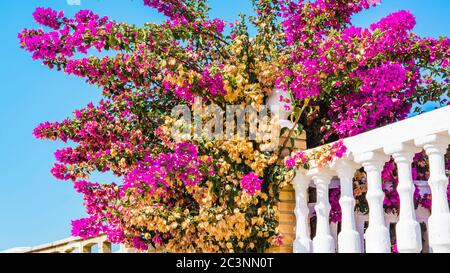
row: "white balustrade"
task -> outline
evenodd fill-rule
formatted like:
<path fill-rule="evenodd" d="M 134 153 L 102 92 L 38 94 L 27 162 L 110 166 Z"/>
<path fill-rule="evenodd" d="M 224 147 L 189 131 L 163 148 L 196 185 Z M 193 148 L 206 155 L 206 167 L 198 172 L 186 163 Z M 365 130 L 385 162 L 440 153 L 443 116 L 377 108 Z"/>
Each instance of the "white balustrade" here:
<path fill-rule="evenodd" d="M 450 105 L 437 110 L 364 133 L 344 140 L 347 152 L 344 158 L 336 160 L 328 166 L 320 167 L 314 166 L 306 172 L 307 177 L 303 174 L 295 181 L 297 201 L 296 213 L 297 217 L 297 233 L 295 252 L 310 252 L 309 225 L 306 229 L 303 225 L 307 225 L 306 185 L 313 180 L 317 193 L 317 201 L 315 208 L 317 219 L 315 236 L 313 240 L 312 252 L 334 252 L 336 245 L 330 229 L 329 216 L 330 209 L 329 196 L 330 181 L 334 175 L 340 179 L 341 193 L 340 203 L 342 211 L 341 231 L 338 236 L 338 252 L 343 253 L 386 253 L 391 252 L 390 224 L 395 224 L 395 235 L 399 252 L 450 252 L 450 213 L 447 192 L 449 182 L 445 167 L 445 156 L 450 143 Z M 423 149 L 428 157 L 430 177 L 427 185 L 418 185 L 422 190 L 429 185 L 431 189 L 432 203 L 431 215 L 421 207 L 416 210 L 414 203 L 415 182 L 412 178 L 412 166 L 414 155 Z M 381 174 L 385 164 L 392 156 L 397 166 L 399 182 L 397 188 L 400 199 L 400 215 L 386 215 L 383 207 L 384 195 Z M 355 200 L 353 196 L 353 179 L 355 171 L 362 166 L 366 172 L 368 190 L 366 196 L 369 207 L 369 215 L 354 214 Z M 427 230 L 423 232 L 419 223 L 424 223 Z M 367 221 L 368 227 L 364 229 Z"/>
<path fill-rule="evenodd" d="M 84 239 L 77 237 L 72 237 L 65 239 L 49 243 L 34 247 L 21 248 L 17 248 L 3 251 L 5 253 L 13 253 L 11 252 L 20 253 L 93 253 L 93 247 L 97 245 L 98 253 L 112 253 L 112 247 L 111 243 L 107 240 L 107 236 L 104 234 L 97 237 L 92 238 L 88 239 Z M 120 249 L 123 250 L 123 248 Z"/>

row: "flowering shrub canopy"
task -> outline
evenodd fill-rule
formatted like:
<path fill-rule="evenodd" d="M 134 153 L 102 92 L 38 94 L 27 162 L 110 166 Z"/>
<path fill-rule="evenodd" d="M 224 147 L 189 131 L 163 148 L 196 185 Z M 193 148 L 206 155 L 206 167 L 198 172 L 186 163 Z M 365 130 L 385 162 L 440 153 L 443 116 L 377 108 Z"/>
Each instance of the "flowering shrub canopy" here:
<path fill-rule="evenodd" d="M 280 244 L 282 236 L 278 231 L 277 204 L 279 189 L 292 179 L 295 165 L 308 165 L 306 155 L 298 154 L 286 161 L 280 160 L 281 148 L 269 153 L 261 148 L 268 140 L 218 139 L 207 137 L 174 141 L 169 129 L 177 122 L 171 115 L 171 109 L 178 104 L 192 105 L 196 96 L 201 96 L 205 105 L 216 104 L 223 108 L 228 104 L 261 106 L 276 87 L 292 95 L 293 119 L 297 121 L 294 129 L 305 128 L 310 148 L 406 118 L 414 103 L 422 104 L 431 100 L 436 101 L 449 90 L 450 38 L 422 38 L 413 33 L 416 18 L 408 11 L 396 12 L 373 24 L 368 29 L 351 26 L 351 19 L 354 14 L 378 4 L 380 0 L 319 0 L 313 1 L 269 0 L 252 1 L 257 15 L 229 23 L 217 18 L 209 18 L 206 0 L 144 0 L 144 5 L 155 9 L 166 16 L 167 20 L 161 24 L 148 23 L 140 27 L 112 20 L 82 9 L 72 19 L 53 9 L 38 8 L 32 16 L 44 28 L 23 30 L 18 36 L 21 46 L 49 68 L 82 78 L 101 89 L 104 98 L 97 105 L 89 104 L 61 122 L 44 122 L 32 132 L 37 138 L 76 143 L 74 147 L 55 151 L 56 162 L 51 172 L 57 179 L 74 181 L 75 189 L 82 193 L 89 218 L 73 221 L 73 234 L 88 238 L 105 231 L 112 242 L 125 244 L 144 250 L 150 245 L 163 246 L 172 252 L 237 252 L 262 251 L 269 246 Z M 112 173 L 123 178 L 123 183 L 103 185 L 84 181 L 95 171 Z M 313 157 L 321 163 L 345 154 L 345 147 L 337 143 L 322 154 Z M 246 27 L 249 22 L 257 27 L 257 36 L 250 37 Z M 87 54 L 97 52 L 110 52 L 102 57 Z M 201 112 L 205 120 L 209 114 Z"/>

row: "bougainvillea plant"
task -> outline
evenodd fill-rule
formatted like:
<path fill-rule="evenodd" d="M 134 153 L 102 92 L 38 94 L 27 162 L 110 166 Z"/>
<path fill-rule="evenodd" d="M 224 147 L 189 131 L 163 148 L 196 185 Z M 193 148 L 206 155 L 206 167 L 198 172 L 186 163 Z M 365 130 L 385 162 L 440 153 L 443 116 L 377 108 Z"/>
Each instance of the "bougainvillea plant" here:
<path fill-rule="evenodd" d="M 150 23 L 140 27 L 115 21 L 82 9 L 72 19 L 53 9 L 38 8 L 32 16 L 44 28 L 23 30 L 18 36 L 21 46 L 49 68 L 82 78 L 101 89 L 103 96 L 101 101 L 74 112 L 72 117 L 60 122 L 43 122 L 33 132 L 38 139 L 62 140 L 72 145 L 55 153 L 57 162 L 51 171 L 57 179 L 74 181 L 75 189 L 84 195 L 88 218 L 73 221 L 73 234 L 85 238 L 106 232 L 110 241 L 145 250 L 150 246 L 161 246 L 172 252 L 259 252 L 282 241 L 278 228 L 277 209 L 278 191 L 294 177 L 292 166 L 299 162 L 307 165 L 300 153 L 285 166 L 279 151 L 285 146 L 269 152 L 261 148 L 267 139 L 260 140 L 200 138 L 175 140 L 169 131 L 176 121 L 171 115 L 171 109 L 178 104 L 192 105 L 196 97 L 201 96 L 205 106 L 215 104 L 223 108 L 227 105 L 262 106 L 276 87 L 292 95 L 294 131 L 302 127 L 306 131 L 309 148 L 328 143 L 406 118 L 413 106 L 440 99 L 449 89 L 450 38 L 423 38 L 413 33 L 416 18 L 408 11 L 395 12 L 366 29 L 353 26 L 350 21 L 353 15 L 378 4 L 381 0 L 326 0 L 306 1 L 276 0 L 252 0 L 256 14 L 230 23 L 217 18 L 210 18 L 206 0 L 144 0 L 144 5 L 155 9 L 168 18 L 162 24 Z M 117 184 L 100 184 L 86 181 L 92 172 L 110 172 L 123 180 Z M 257 29 L 255 37 L 249 35 L 248 24 Z M 336 157 L 343 153 L 344 148 L 333 147 Z M 99 57 L 97 52 L 109 52 Z"/>

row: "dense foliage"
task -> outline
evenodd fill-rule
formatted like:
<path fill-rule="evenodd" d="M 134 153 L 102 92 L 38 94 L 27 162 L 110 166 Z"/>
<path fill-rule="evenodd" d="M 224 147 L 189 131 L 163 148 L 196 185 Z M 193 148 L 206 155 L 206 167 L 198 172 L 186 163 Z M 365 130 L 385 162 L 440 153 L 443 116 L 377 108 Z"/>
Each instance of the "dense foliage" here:
<path fill-rule="evenodd" d="M 51 9 L 38 8 L 33 16 L 45 29 L 24 29 L 19 35 L 21 46 L 50 68 L 80 77 L 101 89 L 104 99 L 96 105 L 90 104 L 62 122 L 46 122 L 36 127 L 34 134 L 38 139 L 63 140 L 71 145 L 55 153 L 56 161 L 51 173 L 58 179 L 74 181 L 75 189 L 83 194 L 89 218 L 73 221 L 73 234 L 89 238 L 105 231 L 112 242 L 121 243 L 144 250 L 150 245 L 163 246 L 171 252 L 258 252 L 282 242 L 282 234 L 278 233 L 277 205 L 279 189 L 291 181 L 297 162 L 307 166 L 304 154 L 295 154 L 284 163 L 280 155 L 282 147 L 270 152 L 260 148 L 269 141 L 264 138 L 253 140 L 235 138 L 227 140 L 212 138 L 207 135 L 194 139 L 186 137 L 175 140 L 171 134 L 171 127 L 178 122 L 171 115 L 171 109 L 178 104 L 193 105 L 194 97 L 201 96 L 205 107 L 213 103 L 223 108 L 228 104 L 261 107 L 276 87 L 290 93 L 294 101 L 285 101 L 287 107 L 293 107 L 294 134 L 306 131 L 310 148 L 406 118 L 414 105 L 439 100 L 449 89 L 450 38 L 422 38 L 413 33 L 416 18 L 408 11 L 395 12 L 366 29 L 353 26 L 350 21 L 353 15 L 378 4 L 379 0 L 318 0 L 314 1 L 268 0 L 253 0 L 256 16 L 242 17 L 232 24 L 210 16 L 206 0 L 144 0 L 144 5 L 156 9 L 168 18 L 163 24 L 149 23 L 140 27 L 111 20 L 83 9 L 72 18 Z M 84 181 L 95 171 L 112 173 L 123 178 L 123 183 L 106 185 Z M 336 156 L 342 155 L 346 148 L 334 143 L 327 151 Z M 249 25 L 258 31 L 254 38 L 249 35 Z M 207 111 L 201 111 L 205 122 L 210 115 Z M 102 57 L 96 56 L 95 51 L 109 53 Z"/>

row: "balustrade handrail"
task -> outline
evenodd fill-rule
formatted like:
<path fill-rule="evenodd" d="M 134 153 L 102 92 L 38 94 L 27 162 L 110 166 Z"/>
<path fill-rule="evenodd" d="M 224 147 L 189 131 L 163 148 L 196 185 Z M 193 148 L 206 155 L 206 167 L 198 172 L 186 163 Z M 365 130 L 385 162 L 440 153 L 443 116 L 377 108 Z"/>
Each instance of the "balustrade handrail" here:
<path fill-rule="evenodd" d="M 381 149 L 389 145 L 410 141 L 421 137 L 443 133 L 448 136 L 448 131 L 450 128 L 450 105 L 439 109 L 416 116 L 379 128 L 345 139 L 344 143 L 353 154 L 356 154 Z"/>
<path fill-rule="evenodd" d="M 450 105 L 442 108 L 406 119 L 398 122 L 381 127 L 344 139 L 344 143 L 348 149 L 354 154 L 381 149 L 385 146 L 397 142 L 404 142 L 409 140 L 413 140 L 418 137 L 447 132 L 450 127 Z M 324 145 L 312 148 L 305 151 L 306 153 L 320 150 Z"/>
<path fill-rule="evenodd" d="M 32 247 L 28 250 L 24 252 L 27 253 L 33 253 L 46 251 L 50 251 L 54 250 L 70 245 L 70 244 L 79 243 L 83 241 L 83 239 L 79 237 L 70 237 L 68 238 L 67 238 L 49 243 L 47 243 L 33 247 Z"/>

